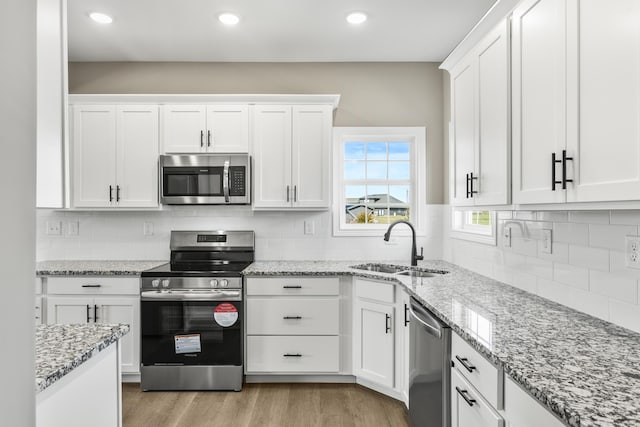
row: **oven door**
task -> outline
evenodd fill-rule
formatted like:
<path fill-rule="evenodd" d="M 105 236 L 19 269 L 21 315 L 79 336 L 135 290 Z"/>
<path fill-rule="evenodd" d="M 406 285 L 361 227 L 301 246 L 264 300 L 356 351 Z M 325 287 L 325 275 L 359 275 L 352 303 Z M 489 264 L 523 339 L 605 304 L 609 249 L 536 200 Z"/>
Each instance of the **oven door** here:
<path fill-rule="evenodd" d="M 145 366 L 217 365 L 242 365 L 242 324 L 243 312 L 242 301 L 213 301 L 193 300 L 149 299 L 143 298 L 141 305 L 141 363 Z"/>

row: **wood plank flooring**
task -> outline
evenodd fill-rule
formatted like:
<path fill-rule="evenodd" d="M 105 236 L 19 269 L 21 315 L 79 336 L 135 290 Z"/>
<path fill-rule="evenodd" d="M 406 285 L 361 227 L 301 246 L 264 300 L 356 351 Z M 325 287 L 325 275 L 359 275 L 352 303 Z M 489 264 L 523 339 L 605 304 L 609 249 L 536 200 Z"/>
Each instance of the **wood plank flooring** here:
<path fill-rule="evenodd" d="M 409 423 L 404 404 L 389 397 L 355 384 L 245 384 L 241 392 L 142 392 L 137 383 L 125 383 L 123 387 L 123 427 L 229 427 L 233 426 L 314 427 L 408 427 Z"/>

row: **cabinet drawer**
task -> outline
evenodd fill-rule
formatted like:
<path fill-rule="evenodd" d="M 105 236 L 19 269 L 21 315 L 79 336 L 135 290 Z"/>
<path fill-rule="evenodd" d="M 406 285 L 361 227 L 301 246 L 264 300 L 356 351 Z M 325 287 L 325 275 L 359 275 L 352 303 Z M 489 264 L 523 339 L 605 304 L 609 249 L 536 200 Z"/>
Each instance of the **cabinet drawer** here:
<path fill-rule="evenodd" d="M 471 383 L 485 398 L 494 408 L 501 408 L 501 402 L 499 402 L 499 375 L 498 368 L 491 363 L 481 355 L 459 336 L 455 332 L 452 336 L 452 341 L 451 358 L 455 367 L 465 379 Z M 464 367 L 465 363 L 469 368 Z"/>
<path fill-rule="evenodd" d="M 268 373 L 334 373 L 339 371 L 339 336 L 247 336 L 247 373 L 263 372 Z"/>
<path fill-rule="evenodd" d="M 252 335 L 339 335 L 339 299 L 335 297 L 297 298 L 257 298 L 249 297 L 246 302 L 247 306 L 247 334 Z"/>
<path fill-rule="evenodd" d="M 339 279 L 336 277 L 304 277 L 280 277 L 258 278 L 247 278 L 246 285 L 246 289 L 247 295 L 265 295 L 282 296 L 311 295 L 339 295 Z"/>
<path fill-rule="evenodd" d="M 139 278 L 135 277 L 125 277 L 121 278 L 93 276 L 85 276 L 83 277 L 47 277 L 47 290 L 48 294 L 64 294 L 91 295 L 98 294 L 139 295 Z"/>
<path fill-rule="evenodd" d="M 395 285 L 381 282 L 356 279 L 355 282 L 355 292 L 357 297 L 387 303 L 395 303 L 394 293 Z"/>
<path fill-rule="evenodd" d="M 470 383 L 454 368 L 451 374 L 451 398 L 452 426 L 457 426 L 464 427 L 468 426 L 481 427 L 504 427 L 504 420 L 496 411 Z"/>

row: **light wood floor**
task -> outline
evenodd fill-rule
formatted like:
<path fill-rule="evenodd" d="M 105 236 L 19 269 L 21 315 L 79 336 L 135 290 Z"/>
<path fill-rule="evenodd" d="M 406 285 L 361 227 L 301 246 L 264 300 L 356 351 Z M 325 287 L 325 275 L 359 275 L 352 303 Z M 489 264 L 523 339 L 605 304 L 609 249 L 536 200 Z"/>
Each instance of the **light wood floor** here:
<path fill-rule="evenodd" d="M 409 425 L 404 404 L 393 399 L 355 384 L 245 384 L 241 392 L 141 392 L 138 384 L 129 383 L 123 385 L 123 427 L 211 427 L 252 426 L 295 427 L 317 426 L 346 427 L 405 427 Z"/>

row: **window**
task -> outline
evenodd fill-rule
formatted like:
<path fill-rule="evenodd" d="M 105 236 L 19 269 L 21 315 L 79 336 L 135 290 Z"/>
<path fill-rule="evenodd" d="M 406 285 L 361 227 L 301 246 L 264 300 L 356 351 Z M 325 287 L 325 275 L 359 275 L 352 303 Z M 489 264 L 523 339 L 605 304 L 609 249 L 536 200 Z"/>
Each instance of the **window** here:
<path fill-rule="evenodd" d="M 454 208 L 452 211 L 452 230 L 451 234 L 453 238 L 461 239 L 496 245 L 496 229 L 495 212 L 485 210 L 481 211 L 475 210 L 459 210 Z"/>
<path fill-rule="evenodd" d="M 393 222 L 399 220 L 411 221 L 419 230 L 419 218 L 417 209 L 422 199 L 418 186 L 423 173 L 417 160 L 424 159 L 425 128 L 334 128 L 334 235 L 378 235 Z"/>

